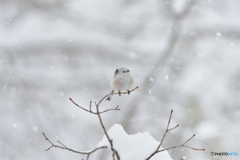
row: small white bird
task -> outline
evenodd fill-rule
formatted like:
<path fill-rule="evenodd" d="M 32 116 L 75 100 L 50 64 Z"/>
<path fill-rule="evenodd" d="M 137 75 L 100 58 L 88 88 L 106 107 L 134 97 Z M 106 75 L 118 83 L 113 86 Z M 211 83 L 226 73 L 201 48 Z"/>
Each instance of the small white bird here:
<path fill-rule="evenodd" d="M 128 91 L 128 94 L 130 94 L 130 93 L 129 89 L 130 90 L 134 82 L 134 77 L 130 72 L 128 68 L 123 67 L 116 69 L 114 77 L 111 84 L 113 91 L 112 89 L 111 93 L 115 93 L 113 92 L 116 91 L 120 94 L 118 95 L 121 96 L 121 92 L 124 91 Z M 106 99 L 106 100 L 110 101 L 113 95 L 112 95 L 110 96 Z"/>

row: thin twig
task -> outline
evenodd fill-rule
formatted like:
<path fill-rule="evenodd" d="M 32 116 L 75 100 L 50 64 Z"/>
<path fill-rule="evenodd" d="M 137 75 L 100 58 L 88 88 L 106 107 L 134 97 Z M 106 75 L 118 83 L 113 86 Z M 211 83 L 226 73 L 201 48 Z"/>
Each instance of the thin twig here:
<path fill-rule="evenodd" d="M 195 135 L 194 133 L 192 137 L 191 137 L 184 143 L 182 144 L 184 145 L 192 139 Z"/>
<path fill-rule="evenodd" d="M 76 103 L 70 98 L 69 98 L 71 102 L 72 100 L 72 104 L 73 103 L 78 107 L 87 112 L 94 114 L 95 114 L 97 113 L 90 111 L 92 110 L 88 110 L 82 107 Z M 90 104 L 91 106 L 91 101 Z"/>
<path fill-rule="evenodd" d="M 178 145 L 180 146 L 175 146 L 163 149 L 158 151 L 158 153 L 163 151 L 172 149 L 177 148 L 184 147 L 192 149 L 198 151 L 205 151 L 205 149 L 197 149 L 189 146 L 183 145 Z"/>
<path fill-rule="evenodd" d="M 166 130 L 160 143 L 159 146 L 158 146 L 156 151 L 158 151 L 161 146 L 166 135 L 168 131 L 171 131 L 168 129 L 170 124 L 173 111 L 172 109 L 171 111 L 168 123 Z M 175 126 L 174 128 L 176 128 Z M 171 130 L 172 130 L 172 129 L 171 128 Z"/>
<path fill-rule="evenodd" d="M 45 150 L 47 151 L 51 149 L 52 147 L 59 148 L 71 151 L 72 152 L 80 154 L 84 154 L 87 155 L 87 160 L 88 160 L 88 159 L 92 153 L 93 153 L 100 149 L 105 149 L 108 147 L 106 146 L 98 147 L 90 151 L 87 151 L 83 152 L 77 151 L 67 147 L 62 143 L 60 141 L 56 141 L 62 145 L 63 146 L 56 145 L 50 141 L 47 137 L 44 132 L 42 133 L 45 138 L 52 146 L 51 146 L 47 149 Z"/>
<path fill-rule="evenodd" d="M 185 142 L 181 145 L 171 147 L 160 150 L 157 152 L 160 152 L 171 149 L 181 147 L 185 147 L 195 150 L 201 151 L 205 151 L 205 149 L 198 149 L 185 145 L 185 144 L 191 140 L 195 135 L 195 134 L 191 137 Z"/>
<path fill-rule="evenodd" d="M 167 130 L 170 131 L 177 128 L 178 126 L 179 128 L 179 124 L 174 127 L 170 129 Z"/>
<path fill-rule="evenodd" d="M 67 147 L 62 143 L 58 140 L 56 141 L 66 148 L 69 148 Z"/>
<path fill-rule="evenodd" d="M 92 101 L 90 101 L 90 103 L 89 110 L 86 109 L 82 107 L 75 102 L 70 98 L 69 98 L 75 105 L 81 109 L 90 113 L 93 114 L 97 115 L 97 112 L 93 112 L 91 109 L 91 105 Z M 120 110 L 118 107 L 117 105 L 117 107 L 113 109 L 109 109 L 99 112 L 100 114 L 105 113 L 109 111 L 116 110 Z M 95 106 L 97 104 L 95 101 Z"/>
<path fill-rule="evenodd" d="M 115 107 L 117 108 L 112 109 L 108 109 L 104 111 L 98 113 L 100 114 L 113 110 L 120 110 L 118 107 L 120 106 Z"/>
<path fill-rule="evenodd" d="M 91 108 L 92 102 L 91 100 L 90 102 L 89 111 L 92 112 Z"/>
<path fill-rule="evenodd" d="M 154 155 L 160 152 L 171 149 L 181 147 L 185 147 L 195 150 L 201 151 L 205 151 L 205 149 L 198 149 L 188 146 L 184 145 L 191 140 L 195 135 L 195 134 L 191 137 L 185 142 L 181 145 L 171 147 L 160 150 L 159 150 L 163 142 L 165 137 L 168 132 L 177 128 L 178 126 L 179 128 L 179 124 L 174 127 L 170 129 L 169 130 L 169 126 L 170 124 L 173 111 L 172 109 L 170 115 L 166 130 L 164 134 L 160 143 L 157 148 L 146 160 L 147 160 L 151 159 Z"/>

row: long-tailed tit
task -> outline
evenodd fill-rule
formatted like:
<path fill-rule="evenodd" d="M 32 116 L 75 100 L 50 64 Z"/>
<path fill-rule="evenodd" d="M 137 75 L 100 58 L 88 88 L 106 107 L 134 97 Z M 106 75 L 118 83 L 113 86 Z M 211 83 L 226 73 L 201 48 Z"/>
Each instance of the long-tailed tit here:
<path fill-rule="evenodd" d="M 114 77 L 111 84 L 112 88 L 111 94 L 112 92 L 113 94 L 115 90 L 116 91 L 120 94 L 118 95 L 121 96 L 121 92 L 124 91 L 128 91 L 128 94 L 130 94 L 130 93 L 129 89 L 130 90 L 134 82 L 134 77 L 130 72 L 128 68 L 123 67 L 116 69 Z M 110 95 L 106 100 L 110 101 L 113 95 Z"/>

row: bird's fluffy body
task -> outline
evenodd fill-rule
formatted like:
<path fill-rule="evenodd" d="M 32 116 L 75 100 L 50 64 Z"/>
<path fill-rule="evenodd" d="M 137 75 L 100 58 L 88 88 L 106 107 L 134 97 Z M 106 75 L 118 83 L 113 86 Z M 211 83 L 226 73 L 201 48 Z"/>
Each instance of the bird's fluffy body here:
<path fill-rule="evenodd" d="M 113 94 L 115 90 L 116 91 L 119 93 L 119 96 L 122 91 L 128 91 L 130 95 L 129 89 L 130 90 L 134 82 L 134 76 L 130 73 L 129 69 L 125 67 L 121 67 L 121 68 L 116 69 L 114 77 L 111 84 L 112 90 L 111 94 L 112 92 Z M 112 97 L 112 95 L 106 99 L 110 101 Z"/>
<path fill-rule="evenodd" d="M 125 73 L 119 73 L 115 75 L 111 85 L 112 85 L 112 89 L 119 92 L 123 91 L 127 91 L 130 90 L 134 82 L 134 78 L 132 74 L 129 72 L 126 71 L 128 70 L 127 68 Z"/>

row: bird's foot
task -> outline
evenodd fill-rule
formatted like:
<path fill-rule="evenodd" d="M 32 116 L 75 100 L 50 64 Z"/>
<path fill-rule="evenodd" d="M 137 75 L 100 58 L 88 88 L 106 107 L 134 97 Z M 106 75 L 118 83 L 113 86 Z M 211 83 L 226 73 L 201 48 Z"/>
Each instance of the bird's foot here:
<path fill-rule="evenodd" d="M 121 92 L 118 92 L 119 96 L 121 96 Z"/>
<path fill-rule="evenodd" d="M 106 101 L 110 101 L 111 99 L 110 95 L 106 100 Z"/>
<path fill-rule="evenodd" d="M 130 91 L 128 89 L 128 95 L 130 95 Z"/>

